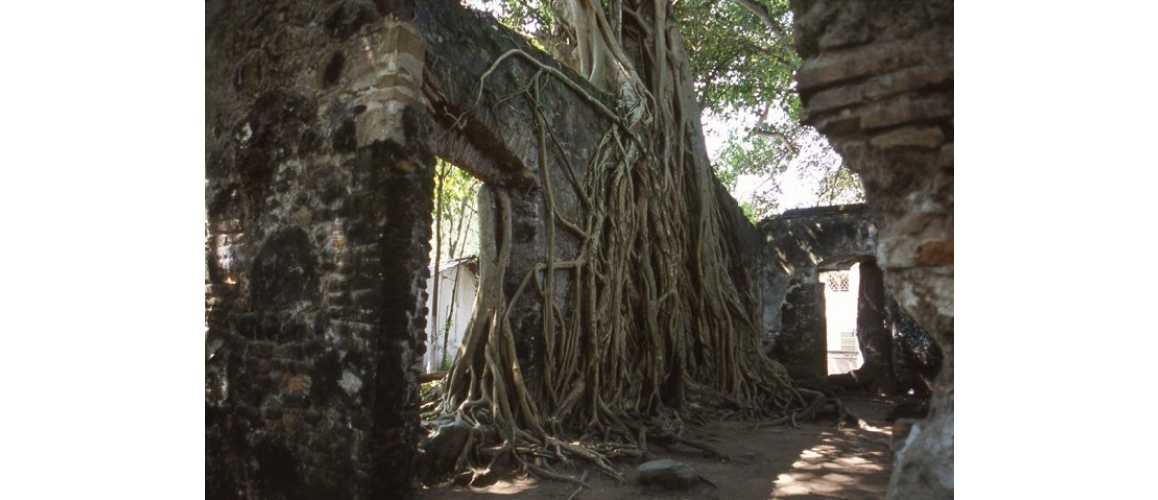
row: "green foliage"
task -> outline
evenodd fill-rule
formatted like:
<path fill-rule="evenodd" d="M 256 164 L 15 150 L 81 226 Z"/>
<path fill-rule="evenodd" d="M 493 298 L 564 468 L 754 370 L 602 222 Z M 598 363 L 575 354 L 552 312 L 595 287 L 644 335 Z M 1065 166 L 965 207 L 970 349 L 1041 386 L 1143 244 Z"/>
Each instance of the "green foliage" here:
<path fill-rule="evenodd" d="M 436 204 L 433 215 L 436 220 L 435 228 L 441 226 L 442 235 L 440 253 L 442 263 L 469 255 L 477 254 L 478 245 L 476 196 L 481 183 L 461 169 L 439 159 L 435 181 L 435 197 Z M 437 235 L 432 236 L 432 247 L 436 245 L 438 240 Z M 442 220 L 440 226 L 436 223 L 440 215 Z M 436 261 L 432 255 L 431 262 Z"/>
<path fill-rule="evenodd" d="M 686 41 L 698 99 L 707 119 L 722 124 L 728 131 L 713 160 L 717 176 L 733 194 L 751 191 L 743 197 L 759 219 L 786 209 L 780 201 L 783 194 L 782 181 L 790 169 L 817 187 L 813 203 L 817 205 L 863 201 L 858 178 L 842 166 L 840 158 L 814 129 L 799 125 L 800 103 L 793 76 L 802 63 L 793 46 L 790 9 L 787 0 L 751 0 L 755 8 L 767 12 L 771 28 L 739 1 L 684 0 L 675 4 L 682 33 Z M 743 176 L 759 179 L 755 188 L 742 189 L 738 181 Z"/>
<path fill-rule="evenodd" d="M 453 314 L 453 303 L 451 307 L 452 314 L 449 314 L 441 331 L 438 338 L 447 338 L 454 325 L 452 320 Z M 449 370 L 453 360 L 449 353 L 449 345 L 447 350 L 441 350 L 441 357 L 442 357 L 439 369 L 445 371 Z"/>
<path fill-rule="evenodd" d="M 758 219 L 756 219 L 753 207 L 751 202 L 744 201 L 739 203 L 742 212 L 747 219 L 754 224 L 758 222 Z"/>
<path fill-rule="evenodd" d="M 675 5 L 682 33 L 687 43 L 695 86 L 701 106 L 715 114 L 727 117 L 749 110 L 756 110 L 770 104 L 777 106 L 792 118 L 797 118 L 799 113 L 799 100 L 793 89 L 793 73 L 801 64 L 794 49 L 787 19 L 789 9 L 787 0 L 773 0 L 764 2 L 777 22 L 780 36 L 774 36 L 758 18 L 734 0 L 720 2 L 709 0 L 684 0 Z"/>
<path fill-rule="evenodd" d="M 465 3 L 490 13 L 501 23 L 505 26 L 524 35 L 533 45 L 548 52 L 548 47 L 551 33 L 556 22 L 556 16 L 553 6 L 553 0 L 470 0 Z"/>
<path fill-rule="evenodd" d="M 440 369 L 442 371 L 448 371 L 450 370 L 454 360 L 447 352 L 442 352 L 442 361 Z"/>
<path fill-rule="evenodd" d="M 555 14 L 550 5 L 550 0 L 489 0 L 487 4 L 502 4 L 503 13 L 499 19 L 504 25 L 511 27 L 525 34 L 533 36 L 537 31 L 547 31 L 555 22 Z"/>
<path fill-rule="evenodd" d="M 420 395 L 422 400 L 426 400 L 430 397 L 433 390 L 444 382 L 443 380 L 437 380 L 433 381 L 427 382 L 420 385 Z"/>
<path fill-rule="evenodd" d="M 732 135 L 727 141 L 722 151 L 718 154 L 717 175 L 722 178 L 737 178 L 741 175 L 757 176 L 765 179 L 763 183 L 744 201 L 751 207 L 753 216 L 762 218 L 779 210 L 778 196 L 782 193 L 780 186 L 775 180 L 788 169 L 787 157 L 773 144 L 771 139 L 758 136 L 750 138 L 744 136 Z M 724 183 L 732 193 L 738 192 L 734 180 L 731 185 Z"/>
<path fill-rule="evenodd" d="M 852 203 L 864 201 L 863 190 L 859 179 L 856 174 L 845 168 L 840 168 L 834 173 L 824 178 L 817 192 L 818 197 L 828 204 Z"/>

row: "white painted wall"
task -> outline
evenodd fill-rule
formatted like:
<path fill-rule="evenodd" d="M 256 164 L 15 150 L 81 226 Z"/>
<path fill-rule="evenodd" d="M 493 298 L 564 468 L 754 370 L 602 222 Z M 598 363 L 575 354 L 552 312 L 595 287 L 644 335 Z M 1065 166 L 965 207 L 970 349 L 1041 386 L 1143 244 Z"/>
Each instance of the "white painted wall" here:
<path fill-rule="evenodd" d="M 475 272 L 460 262 L 445 265 L 438 276 L 442 281 L 439 286 L 439 309 L 437 318 L 433 317 L 433 301 L 434 279 L 433 273 L 427 284 L 427 350 L 423 360 L 424 369 L 428 372 L 441 370 L 443 334 L 448 316 L 451 320 L 449 331 L 450 335 L 447 345 L 449 359 L 453 360 L 470 320 L 474 305 L 479 281 Z"/>
<path fill-rule="evenodd" d="M 862 366 L 864 361 L 856 338 L 857 306 L 859 286 L 859 263 L 853 265 L 848 271 L 848 291 L 834 291 L 831 282 L 835 280 L 837 272 L 822 272 L 819 280 L 825 283 L 825 289 L 828 359 L 828 374 L 846 373 Z M 851 342 L 847 340 L 851 333 Z"/>

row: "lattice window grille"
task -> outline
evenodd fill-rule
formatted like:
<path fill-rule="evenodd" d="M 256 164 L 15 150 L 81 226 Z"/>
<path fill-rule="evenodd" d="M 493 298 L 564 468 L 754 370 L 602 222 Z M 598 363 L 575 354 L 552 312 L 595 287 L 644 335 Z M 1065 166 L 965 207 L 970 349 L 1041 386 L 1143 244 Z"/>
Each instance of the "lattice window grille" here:
<path fill-rule="evenodd" d="M 827 280 L 830 292 L 848 292 L 850 287 L 849 282 L 850 274 L 846 271 L 842 271 L 840 272 L 833 272 L 827 273 Z"/>

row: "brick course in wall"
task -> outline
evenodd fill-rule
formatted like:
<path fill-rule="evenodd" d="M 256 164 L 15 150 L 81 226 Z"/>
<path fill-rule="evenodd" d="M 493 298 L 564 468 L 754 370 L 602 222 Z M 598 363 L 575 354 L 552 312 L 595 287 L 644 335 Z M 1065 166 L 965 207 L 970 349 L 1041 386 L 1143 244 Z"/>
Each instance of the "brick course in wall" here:
<path fill-rule="evenodd" d="M 309 3 L 207 4 L 206 75 L 206 498 L 406 498 L 414 495 L 418 364 L 423 353 L 424 310 L 433 190 L 433 157 L 428 150 L 428 117 L 417 107 L 423 52 L 416 28 L 364 1 Z"/>
<path fill-rule="evenodd" d="M 803 106 L 802 122 L 816 126 L 863 181 L 868 203 L 879 223 L 877 258 L 891 292 L 899 305 L 935 338 L 945 358 L 933 394 L 930 418 L 918 424 L 901 453 L 889 487 L 888 498 L 953 498 L 953 481 L 953 4 L 951 0 L 900 1 L 838 0 L 792 0 L 796 47 L 804 62 L 796 77 Z"/>

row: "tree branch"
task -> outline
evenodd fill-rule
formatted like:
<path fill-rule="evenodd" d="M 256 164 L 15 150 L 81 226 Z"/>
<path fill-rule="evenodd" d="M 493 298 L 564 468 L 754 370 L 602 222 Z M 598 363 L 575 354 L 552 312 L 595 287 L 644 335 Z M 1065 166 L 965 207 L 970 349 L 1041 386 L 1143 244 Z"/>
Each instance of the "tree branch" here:
<path fill-rule="evenodd" d="M 751 130 L 751 135 L 775 138 L 780 140 L 790 150 L 790 155 L 794 156 L 799 152 L 795 146 L 784 133 L 768 129 L 759 128 Z"/>
<path fill-rule="evenodd" d="M 757 16 L 760 20 L 768 29 L 773 37 L 779 37 L 783 34 L 783 30 L 773 21 L 772 16 L 767 7 L 753 0 L 736 0 L 740 5 Z"/>

